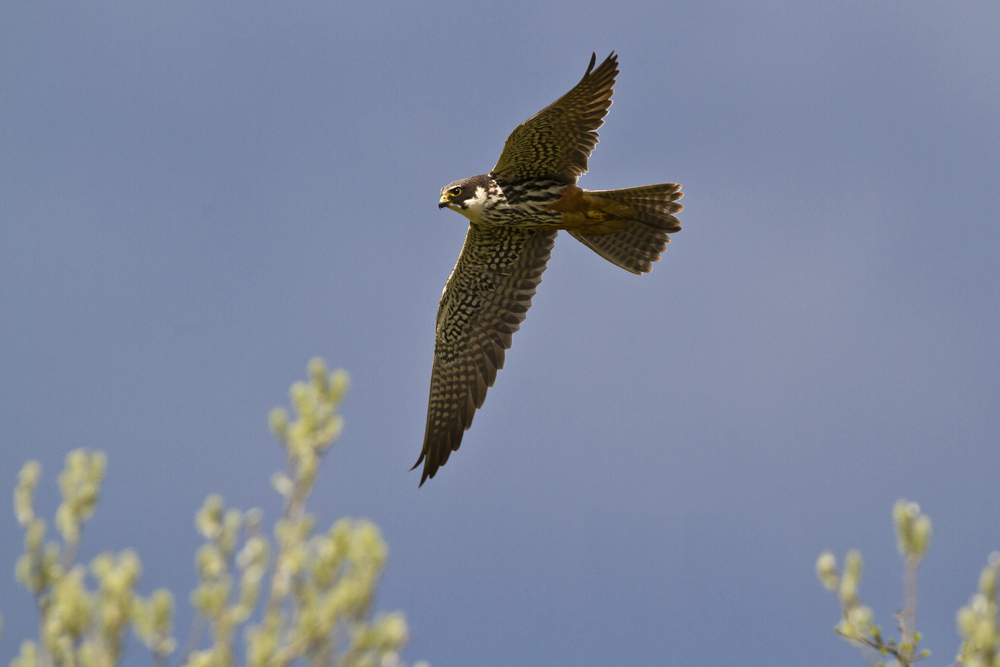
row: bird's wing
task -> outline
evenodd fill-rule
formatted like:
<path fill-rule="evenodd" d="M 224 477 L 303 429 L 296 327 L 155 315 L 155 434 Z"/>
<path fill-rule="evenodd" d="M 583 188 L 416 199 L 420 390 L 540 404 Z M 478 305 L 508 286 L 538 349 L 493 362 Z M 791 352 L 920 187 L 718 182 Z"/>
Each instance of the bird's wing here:
<path fill-rule="evenodd" d="M 615 78 L 618 73 L 616 53 L 612 52 L 595 71 L 596 54 L 592 55 L 587 71 L 579 83 L 565 95 L 518 126 L 508 137 L 499 160 L 492 173 L 497 180 L 516 180 L 547 177 L 574 183 L 588 168 L 588 159 L 598 140 L 596 129 L 600 127 L 611 103 Z"/>
<path fill-rule="evenodd" d="M 472 223 L 459 259 L 447 283 L 438 308 L 435 348 L 424 442 L 420 457 L 414 467 L 424 462 L 421 485 L 446 463 L 452 451 L 458 450 L 465 430 L 470 427 L 476 410 L 483 405 L 488 387 L 493 386 L 497 371 L 503 367 L 506 350 L 510 348 L 513 334 L 523 321 L 544 271 L 558 232 L 554 230 L 533 230 L 486 226 Z"/>

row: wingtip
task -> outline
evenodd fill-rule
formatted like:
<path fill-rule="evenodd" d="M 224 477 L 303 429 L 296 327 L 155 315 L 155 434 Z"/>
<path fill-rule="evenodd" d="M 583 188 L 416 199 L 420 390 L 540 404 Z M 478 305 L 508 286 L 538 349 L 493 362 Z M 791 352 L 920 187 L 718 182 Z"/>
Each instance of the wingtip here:
<path fill-rule="evenodd" d="M 618 63 L 618 58 L 616 53 L 613 49 L 604 62 L 610 62 L 614 67 L 616 74 L 618 70 Z"/>
<path fill-rule="evenodd" d="M 612 50 L 608 57 L 604 60 L 598 69 L 603 68 L 606 64 L 611 63 L 616 74 L 618 73 L 617 66 L 618 65 L 616 52 Z M 583 79 L 587 78 L 594 72 L 596 63 L 596 52 L 592 52 L 592 56 L 585 73 Z"/>
<path fill-rule="evenodd" d="M 612 70 L 615 76 L 618 72 L 618 64 L 616 52 L 613 49 L 606 59 L 596 68 L 599 72 L 602 71 L 610 64 Z M 596 62 L 596 52 L 592 52 L 592 56 L 583 78 L 585 80 L 594 73 Z"/>
<path fill-rule="evenodd" d="M 418 488 L 422 487 L 424 483 L 429 477 L 426 464 L 422 472 L 421 479 L 420 484 L 419 482 Z M 420 464 L 423 456 L 417 462 L 410 470 L 411 471 L 415 470 Z"/>
<path fill-rule="evenodd" d="M 425 463 L 418 488 L 422 487 L 426 480 L 433 477 L 436 467 L 432 472 L 430 469 L 430 460 L 426 458 L 426 452 L 422 452 L 416 463 L 410 468 L 410 472 L 414 470 L 423 462 Z"/>

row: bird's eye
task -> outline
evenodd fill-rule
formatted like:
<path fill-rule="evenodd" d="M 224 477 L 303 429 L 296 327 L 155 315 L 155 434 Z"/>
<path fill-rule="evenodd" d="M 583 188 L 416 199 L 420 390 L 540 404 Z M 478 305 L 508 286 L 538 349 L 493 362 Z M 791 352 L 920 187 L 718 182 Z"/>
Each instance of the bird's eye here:
<path fill-rule="evenodd" d="M 454 197 L 459 196 L 462 192 L 461 188 L 457 187 L 450 190 L 449 191 L 449 196 Z"/>

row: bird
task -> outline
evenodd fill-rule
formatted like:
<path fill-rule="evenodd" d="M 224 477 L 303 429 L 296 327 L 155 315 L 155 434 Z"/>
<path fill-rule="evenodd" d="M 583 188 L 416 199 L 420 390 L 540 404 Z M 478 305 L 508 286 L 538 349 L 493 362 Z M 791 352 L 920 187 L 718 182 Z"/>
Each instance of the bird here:
<path fill-rule="evenodd" d="M 548 262 L 559 230 L 564 230 L 605 259 L 633 274 L 648 273 L 667 246 L 669 235 L 681 230 L 676 213 L 682 210 L 680 184 L 667 183 L 615 190 L 585 190 L 575 184 L 588 169 L 588 160 L 598 141 L 598 133 L 610 106 L 619 66 L 614 51 L 597 68 L 595 52 L 581 81 L 566 94 L 519 125 L 506 140 L 498 162 L 490 172 L 452 182 L 440 190 L 439 209 L 452 209 L 470 221 L 462 251 L 447 281 L 437 309 L 435 343 L 423 449 L 413 469 L 424 463 L 420 486 L 437 473 L 461 443 L 504 362 L 514 334 L 524 320 Z"/>

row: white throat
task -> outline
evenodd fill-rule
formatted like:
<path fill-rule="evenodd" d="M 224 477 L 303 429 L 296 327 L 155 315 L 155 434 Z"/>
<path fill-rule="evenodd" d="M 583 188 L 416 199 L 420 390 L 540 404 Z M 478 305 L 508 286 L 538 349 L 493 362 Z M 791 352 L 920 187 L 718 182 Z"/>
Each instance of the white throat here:
<path fill-rule="evenodd" d="M 477 186 L 473 197 L 471 197 L 463 202 L 462 207 L 456 207 L 455 210 L 473 222 L 480 222 L 487 200 L 487 190 L 481 186 Z"/>

